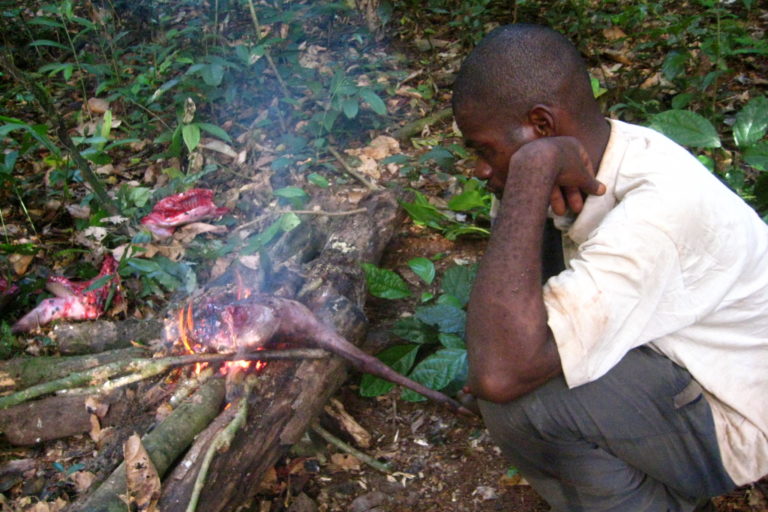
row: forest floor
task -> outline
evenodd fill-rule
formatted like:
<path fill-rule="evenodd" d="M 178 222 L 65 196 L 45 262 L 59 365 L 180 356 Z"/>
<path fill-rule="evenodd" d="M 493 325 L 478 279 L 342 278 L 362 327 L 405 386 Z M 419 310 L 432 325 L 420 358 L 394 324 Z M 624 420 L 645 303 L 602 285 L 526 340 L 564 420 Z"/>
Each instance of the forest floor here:
<path fill-rule="evenodd" d="M 358 448 L 365 454 L 392 467 L 386 474 L 365 464 L 362 459 L 326 442 L 311 432 L 269 472 L 256 499 L 243 509 L 255 512 L 466 512 L 533 512 L 549 510 L 547 504 L 503 458 L 479 418 L 459 417 L 432 403 L 403 401 L 396 390 L 376 398 L 364 398 L 359 395 L 360 374 L 352 374 L 334 397 L 372 438 L 370 446 Z M 96 446 L 85 435 L 29 447 L 1 446 L 3 460 L 28 461 L 27 471 L 0 472 L 0 512 L 57 512 L 67 504 L 55 500 L 88 489 L 88 482 L 76 481 L 68 470 L 93 453 Z M 450 39 L 451 29 L 436 26 L 429 29 L 445 38 L 424 38 L 424 33 L 411 34 L 418 48 L 408 47 L 402 71 L 410 80 L 408 88 L 387 104 L 402 120 L 423 117 L 448 106 L 449 95 L 447 87 L 465 48 Z M 474 263 L 481 258 L 486 240 L 466 238 L 453 241 L 407 220 L 398 228 L 379 266 L 399 272 L 408 280 L 408 261 L 416 256 L 435 259 L 438 275 L 453 263 Z M 418 300 L 388 301 L 370 297 L 365 308 L 370 323 L 366 349 L 375 352 L 395 342 L 389 327 L 404 314 L 413 311 Z M 715 499 L 718 512 L 768 512 L 768 498 L 764 481 Z M 449 121 L 438 123 L 418 135 L 423 144 L 402 145 L 402 152 L 411 162 L 419 159 L 430 141 L 444 146 L 460 142 Z M 413 186 L 442 203 L 454 181 L 439 181 L 436 174 L 407 177 L 389 174 L 387 178 L 403 187 Z M 592 44 L 593 55 L 600 55 L 599 45 L 611 46 L 614 62 L 591 69 L 599 77 L 621 75 L 620 62 L 630 60 L 621 40 L 608 35 L 599 43 Z M 352 440 L 332 417 L 323 415 L 319 421 L 334 434 L 350 444 Z M 32 216 L 43 225 L 59 214 L 38 204 Z M 661 56 L 655 62 L 634 65 L 631 72 L 638 76 L 651 69 L 658 79 Z M 240 110 L 241 123 L 246 126 L 259 112 Z M 471 161 L 457 160 L 458 174 L 468 175 Z M 31 267 L 52 266 L 50 261 L 35 261 Z M 423 286 L 417 278 L 408 281 L 414 287 Z M 222 180 L 215 185 L 238 187 Z M 365 143 L 356 142 L 353 149 L 360 149 Z M 69 231 L 61 238 L 70 243 Z M 397 127 L 383 127 L 382 134 Z M 24 225 L 20 212 L 15 220 Z M 35 476 L 20 478 L 20 474 Z"/>

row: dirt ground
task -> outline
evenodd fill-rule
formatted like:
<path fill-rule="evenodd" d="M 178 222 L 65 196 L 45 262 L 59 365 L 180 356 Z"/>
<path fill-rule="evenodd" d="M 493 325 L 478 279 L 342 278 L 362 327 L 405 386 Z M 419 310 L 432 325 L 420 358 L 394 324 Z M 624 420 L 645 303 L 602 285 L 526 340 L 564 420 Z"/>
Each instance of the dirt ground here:
<path fill-rule="evenodd" d="M 271 489 L 281 495 L 265 493 L 257 510 L 261 512 L 278 510 L 344 512 L 496 512 L 534 512 L 550 510 L 548 505 L 503 459 L 480 419 L 458 417 L 432 403 L 411 403 L 400 400 L 397 390 L 376 399 L 361 398 L 358 393 L 359 376 L 352 376 L 335 397 L 372 437 L 371 447 L 362 450 L 374 459 L 392 464 L 392 474 L 384 474 L 360 463 L 355 457 L 342 457 L 339 450 L 314 437 L 284 461 L 284 468 L 278 468 Z M 407 277 L 407 260 L 416 256 L 445 255 L 438 265 L 438 271 L 456 261 L 463 263 L 476 261 L 482 253 L 484 242 L 471 240 L 455 242 L 407 227 L 392 241 L 381 266 L 397 270 Z M 762 512 L 768 510 L 761 483 L 758 487 L 749 486 L 715 499 L 717 511 Z M 370 321 L 369 345 L 386 345 L 392 335 L 388 333 L 387 326 L 399 312 L 392 301 L 373 299 L 367 304 Z M 328 430 L 350 442 L 336 422 L 325 416 L 324 424 Z"/>

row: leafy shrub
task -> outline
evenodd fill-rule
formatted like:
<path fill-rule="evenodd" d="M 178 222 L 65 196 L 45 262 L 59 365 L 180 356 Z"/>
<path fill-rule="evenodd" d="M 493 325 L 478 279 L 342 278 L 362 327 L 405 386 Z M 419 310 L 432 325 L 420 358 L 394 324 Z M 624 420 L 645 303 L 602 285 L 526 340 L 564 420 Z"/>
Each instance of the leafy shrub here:
<path fill-rule="evenodd" d="M 467 358 L 465 340 L 466 307 L 477 267 L 456 265 L 447 269 L 441 280 L 441 294 L 435 298 L 428 294 L 422 297 L 422 305 L 416 308 L 412 316 L 399 319 L 392 328 L 392 332 L 407 343 L 391 346 L 376 356 L 397 371 L 430 388 L 450 393 L 458 391 L 466 380 L 467 372 Z M 411 296 L 410 288 L 401 277 L 392 271 L 364 263 L 364 269 L 370 293 L 375 296 L 387 299 L 401 299 Z M 361 382 L 360 393 L 364 396 L 377 396 L 389 392 L 394 384 L 374 376 L 364 375 Z M 435 277 L 434 263 L 425 258 L 415 258 L 409 261 L 410 268 L 428 285 L 432 284 Z M 410 390 L 404 390 L 401 398 L 411 401 L 423 401 L 424 397 Z"/>

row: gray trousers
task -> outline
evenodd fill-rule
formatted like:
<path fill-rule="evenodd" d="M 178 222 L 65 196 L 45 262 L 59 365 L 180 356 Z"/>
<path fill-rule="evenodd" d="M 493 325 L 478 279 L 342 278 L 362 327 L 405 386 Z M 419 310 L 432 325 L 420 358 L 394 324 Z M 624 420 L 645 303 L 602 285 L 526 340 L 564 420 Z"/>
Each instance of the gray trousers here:
<path fill-rule="evenodd" d="M 722 465 L 710 406 L 687 371 L 649 348 L 643 347 L 629 352 L 619 364 L 598 380 L 569 390 L 562 376 L 553 379 L 531 393 L 505 404 L 480 401 L 480 409 L 490 433 L 505 455 L 555 511 L 571 512 L 586 511 L 646 512 L 691 511 L 700 499 L 725 493 L 736 487 Z"/>

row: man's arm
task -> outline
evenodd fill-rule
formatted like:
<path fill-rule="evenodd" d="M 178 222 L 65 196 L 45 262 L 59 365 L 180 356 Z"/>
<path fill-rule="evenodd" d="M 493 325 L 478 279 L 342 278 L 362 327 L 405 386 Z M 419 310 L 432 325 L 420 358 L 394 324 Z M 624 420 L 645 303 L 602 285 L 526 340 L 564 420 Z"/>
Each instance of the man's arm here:
<path fill-rule="evenodd" d="M 560 361 L 554 339 L 548 326 L 541 285 L 541 256 L 543 232 L 549 205 L 557 200 L 565 200 L 574 212 L 580 211 L 583 204 L 581 193 L 603 194 L 605 188 L 596 181 L 588 157 L 577 140 L 569 137 L 549 137 L 535 140 L 519 149 L 511 158 L 500 212 L 473 288 L 468 309 L 467 334 L 470 372 L 469 387 L 476 396 L 493 402 L 506 402 L 533 390 L 561 372 Z"/>

